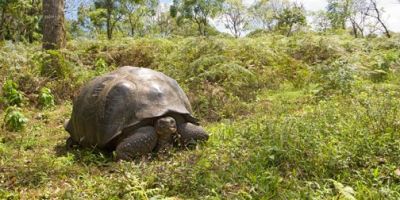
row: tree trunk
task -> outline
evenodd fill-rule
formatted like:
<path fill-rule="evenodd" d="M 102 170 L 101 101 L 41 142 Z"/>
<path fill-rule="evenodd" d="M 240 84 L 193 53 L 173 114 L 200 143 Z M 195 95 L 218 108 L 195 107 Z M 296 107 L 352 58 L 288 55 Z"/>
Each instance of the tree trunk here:
<path fill-rule="evenodd" d="M 134 24 L 131 16 L 129 16 L 128 20 L 129 18 L 130 30 L 131 28 L 130 32 L 132 33 L 130 33 L 133 38 L 135 34 L 135 24 Z"/>
<path fill-rule="evenodd" d="M 289 37 L 291 36 L 293 25 L 293 24 L 292 22 L 289 26 L 288 32 L 287 32 L 286 36 Z"/>
<path fill-rule="evenodd" d="M 111 21 L 112 19 L 113 3 L 111 0 L 107 0 L 106 4 L 107 14 L 107 20 L 106 24 L 107 32 L 107 37 L 110 41 L 112 38 L 113 26 Z"/>
<path fill-rule="evenodd" d="M 0 27 L 0 39 L 3 40 L 5 39 L 5 31 L 4 26 L 6 18 L 6 14 L 7 10 L 6 11 L 7 6 L 5 5 L 4 4 L 2 10 L 1 14 Z"/>
<path fill-rule="evenodd" d="M 354 21 L 352 21 L 351 20 L 353 33 L 355 38 L 358 38 L 358 31 Z"/>
<path fill-rule="evenodd" d="M 47 50 L 54 49 L 60 49 L 65 47 L 66 40 L 66 36 L 64 24 L 64 0 L 43 0 L 43 49 Z"/>
<path fill-rule="evenodd" d="M 41 68 L 41 75 L 54 79 L 60 78 L 64 78 L 66 76 L 67 70 L 63 61 L 64 59 L 62 54 L 57 50 L 65 48 L 66 42 L 66 33 L 64 25 L 64 0 L 43 0 L 43 34 L 42 47 L 48 54 L 44 57 L 43 64 Z"/>

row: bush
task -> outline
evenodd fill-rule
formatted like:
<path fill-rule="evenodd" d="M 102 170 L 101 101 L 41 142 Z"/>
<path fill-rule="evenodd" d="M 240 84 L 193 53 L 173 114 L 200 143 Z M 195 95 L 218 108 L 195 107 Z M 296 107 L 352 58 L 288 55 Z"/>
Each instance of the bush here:
<path fill-rule="evenodd" d="M 400 52 L 393 50 L 388 50 L 390 51 L 377 52 L 377 55 L 371 57 L 371 58 L 367 59 L 370 70 L 368 73 L 369 74 L 369 78 L 374 82 L 379 83 L 377 82 L 382 82 L 388 79 L 389 75 L 396 67 L 400 66 L 398 62 L 400 55 L 399 57 Z"/>
<path fill-rule="evenodd" d="M 343 60 L 338 60 L 328 65 L 320 65 L 314 69 L 314 75 L 313 79 L 317 81 L 318 87 L 316 94 L 317 98 L 326 98 L 334 94 L 339 94 L 343 95 L 350 94 L 353 85 L 355 80 L 356 70 L 355 66 L 348 62 Z"/>
<path fill-rule="evenodd" d="M 55 105 L 54 101 L 54 97 L 49 88 L 48 88 L 45 87 L 40 90 L 38 102 L 40 107 L 43 108 L 49 108 L 54 106 Z"/>
<path fill-rule="evenodd" d="M 8 106 L 12 106 L 16 105 L 17 106 L 21 106 L 24 100 L 24 96 L 22 92 L 18 90 L 18 84 L 13 81 L 14 80 L 8 79 L 4 84 L 2 88 L 3 92 L 2 99 L 1 99 L 4 104 Z"/>
<path fill-rule="evenodd" d="M 48 77 L 53 79 L 60 78 L 64 78 L 70 75 L 71 74 L 71 70 L 64 56 L 61 51 L 55 50 L 47 50 L 42 56 L 42 64 L 40 70 L 40 74 L 43 76 Z"/>

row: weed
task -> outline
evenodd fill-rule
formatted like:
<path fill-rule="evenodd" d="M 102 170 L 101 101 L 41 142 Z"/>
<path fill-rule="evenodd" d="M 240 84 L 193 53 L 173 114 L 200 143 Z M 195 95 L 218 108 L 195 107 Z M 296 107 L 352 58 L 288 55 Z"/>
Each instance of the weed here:
<path fill-rule="evenodd" d="M 54 101 L 54 97 L 49 88 L 44 87 L 40 90 L 38 102 L 41 108 L 49 108 L 54 106 L 55 105 Z"/>
<path fill-rule="evenodd" d="M 10 106 L 12 107 L 8 107 L 5 112 L 4 122 L 4 126 L 5 126 L 7 130 L 12 131 L 21 131 L 24 127 L 28 120 L 23 114 L 21 109 L 15 106 Z"/>
<path fill-rule="evenodd" d="M 15 106 L 13 105 L 20 106 L 23 104 L 24 96 L 22 92 L 18 90 L 18 85 L 13 80 L 9 79 L 7 79 L 2 88 L 3 92 L 2 102 L 7 105 L 10 106 Z"/>

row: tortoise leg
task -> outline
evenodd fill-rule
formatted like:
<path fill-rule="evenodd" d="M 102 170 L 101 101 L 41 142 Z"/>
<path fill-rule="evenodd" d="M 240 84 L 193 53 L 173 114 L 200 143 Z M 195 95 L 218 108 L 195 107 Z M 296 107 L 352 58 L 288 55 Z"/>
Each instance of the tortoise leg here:
<path fill-rule="evenodd" d="M 66 148 L 68 149 L 72 149 L 76 146 L 79 146 L 79 143 L 72 139 L 72 137 L 69 137 L 66 141 Z"/>
<path fill-rule="evenodd" d="M 157 143 L 157 135 L 154 128 L 150 126 L 145 126 L 147 127 L 142 127 L 136 130 L 126 138 L 125 138 L 118 143 L 116 149 L 116 156 L 117 160 L 132 160 L 139 156 L 145 155 L 152 152 L 152 151 L 155 147 Z"/>
<path fill-rule="evenodd" d="M 187 122 L 186 122 L 178 125 L 178 131 L 180 138 L 178 138 L 180 145 L 187 146 L 192 144 L 196 144 L 199 141 L 204 141 L 208 140 L 209 136 L 204 129 L 200 126 Z"/>

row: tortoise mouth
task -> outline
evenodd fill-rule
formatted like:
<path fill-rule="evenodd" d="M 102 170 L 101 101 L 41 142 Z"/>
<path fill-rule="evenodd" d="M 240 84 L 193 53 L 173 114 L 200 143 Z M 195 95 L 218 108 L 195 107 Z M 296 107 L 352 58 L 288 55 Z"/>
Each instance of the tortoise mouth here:
<path fill-rule="evenodd" d="M 177 128 L 175 127 L 171 127 L 169 128 L 170 132 L 175 133 L 177 132 Z"/>
<path fill-rule="evenodd" d="M 156 130 L 157 134 L 160 135 L 168 135 L 175 134 L 177 132 L 177 128 L 175 127 L 157 127 Z"/>
<path fill-rule="evenodd" d="M 175 119 L 171 117 L 167 116 L 169 117 L 164 117 L 157 120 L 155 124 L 155 128 L 158 135 L 169 135 L 173 134 L 177 132 L 177 128 Z"/>

